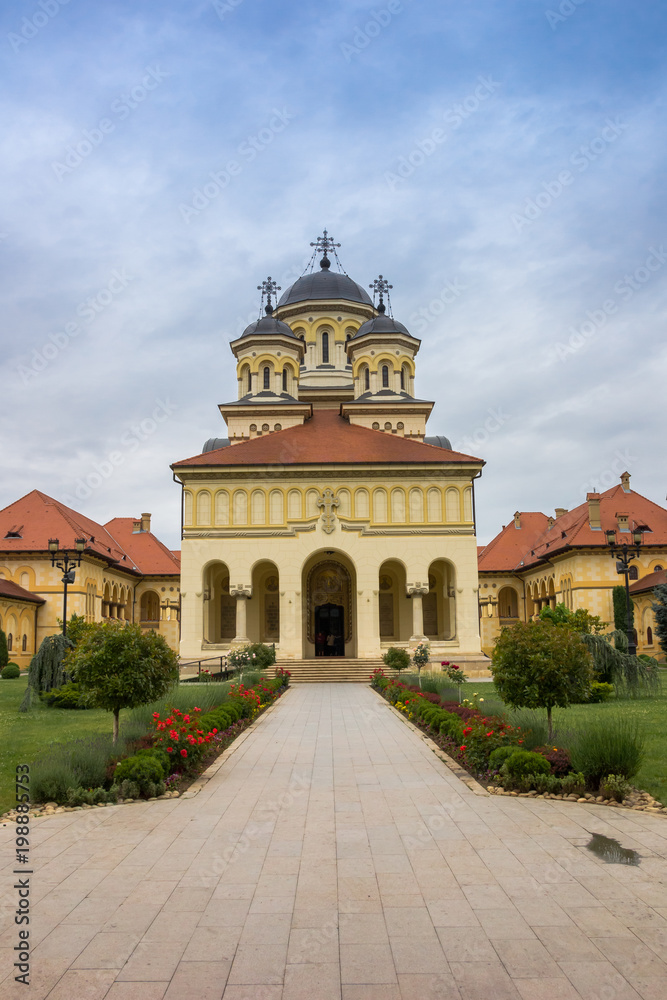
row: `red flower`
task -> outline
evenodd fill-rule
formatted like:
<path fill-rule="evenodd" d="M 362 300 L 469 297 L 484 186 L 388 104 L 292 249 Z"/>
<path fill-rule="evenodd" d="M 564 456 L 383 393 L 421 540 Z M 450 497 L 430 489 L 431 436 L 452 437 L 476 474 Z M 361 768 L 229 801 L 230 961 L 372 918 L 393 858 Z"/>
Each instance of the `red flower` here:
<path fill-rule="evenodd" d="M 197 712 L 201 712 L 202 711 L 201 708 L 195 706 L 193 710 L 193 711 Z"/>
<path fill-rule="evenodd" d="M 448 666 L 450 665 L 450 661 L 441 661 L 441 666 Z"/>
<path fill-rule="evenodd" d="M 519 741 L 518 739 L 518 744 L 523 744 L 524 740 L 520 739 Z"/>
<path fill-rule="evenodd" d="M 166 752 L 171 753 L 173 752 L 173 748 L 171 747 L 167 747 L 166 750 Z"/>
<path fill-rule="evenodd" d="M 181 749 L 180 753 L 182 757 L 187 757 L 187 750 L 183 749 Z"/>
<path fill-rule="evenodd" d="M 451 665 L 453 670 L 457 670 L 461 668 L 458 665 L 454 664 Z"/>
<path fill-rule="evenodd" d="M 159 719 L 160 717 L 160 713 L 156 712 L 153 713 L 153 718 L 155 719 Z"/>
<path fill-rule="evenodd" d="M 189 715 L 185 715 L 184 717 L 183 715 L 183 722 L 186 723 L 190 722 L 190 717 Z"/>
<path fill-rule="evenodd" d="M 493 730 L 488 732 L 486 734 L 487 738 L 488 737 L 493 735 Z"/>
<path fill-rule="evenodd" d="M 465 752 L 466 748 L 466 747 L 465 743 L 464 745 L 461 745 L 459 749 L 460 749 L 461 752 Z"/>
<path fill-rule="evenodd" d="M 217 734 L 218 730 L 217 728 L 213 728 L 212 732 L 214 735 Z"/>

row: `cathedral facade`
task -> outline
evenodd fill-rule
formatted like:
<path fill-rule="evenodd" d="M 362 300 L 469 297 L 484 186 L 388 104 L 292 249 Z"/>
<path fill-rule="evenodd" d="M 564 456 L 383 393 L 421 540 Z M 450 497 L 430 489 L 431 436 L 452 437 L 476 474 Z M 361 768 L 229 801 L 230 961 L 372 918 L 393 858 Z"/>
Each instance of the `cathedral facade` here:
<path fill-rule="evenodd" d="M 264 314 L 229 345 L 236 360 L 238 399 L 219 405 L 229 436 L 208 440 L 202 453 L 171 466 L 182 492 L 181 658 L 209 657 L 252 640 L 275 644 L 279 661 L 329 657 L 376 658 L 389 646 L 411 647 L 428 638 L 433 659 L 480 660 L 477 560 L 474 513 L 474 481 L 481 473 L 483 460 L 452 451 L 447 438 L 427 436 L 426 426 L 434 404 L 415 396 L 415 360 L 421 343 L 387 309 L 390 284 L 381 276 L 372 283 L 373 297 L 340 269 L 334 242 L 326 233 L 316 241 L 310 269 L 274 302 L 278 289 L 270 277 L 261 286 Z"/>

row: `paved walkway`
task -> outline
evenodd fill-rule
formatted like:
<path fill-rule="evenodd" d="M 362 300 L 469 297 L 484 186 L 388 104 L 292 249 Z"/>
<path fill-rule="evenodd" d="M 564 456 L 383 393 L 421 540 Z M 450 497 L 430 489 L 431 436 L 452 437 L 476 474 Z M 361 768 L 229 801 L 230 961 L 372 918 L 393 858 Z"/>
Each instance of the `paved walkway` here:
<path fill-rule="evenodd" d="M 70 1000 L 376 1000 L 572 1000 L 577 998 L 665 1000 L 667 989 L 667 823 L 662 817 L 555 801 L 501 798 L 475 794 L 449 772 L 422 740 L 369 689 L 358 685 L 308 685 L 291 689 L 195 797 L 55 815 L 33 823 L 32 985 L 29 990 L 8 978 L 0 987 L 3 998 Z M 15 946 L 12 829 L 0 830 L 3 866 L 3 932 L 0 938 L 0 976 L 10 970 Z M 602 863 L 585 848 L 592 831 L 606 835 L 641 853 L 640 867 Z"/>

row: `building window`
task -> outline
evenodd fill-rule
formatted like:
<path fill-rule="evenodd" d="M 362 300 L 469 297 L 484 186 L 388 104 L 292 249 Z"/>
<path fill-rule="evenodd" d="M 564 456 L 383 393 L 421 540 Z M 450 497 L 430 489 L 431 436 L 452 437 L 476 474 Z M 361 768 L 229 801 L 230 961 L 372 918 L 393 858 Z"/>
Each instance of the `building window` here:
<path fill-rule="evenodd" d="M 13 647 L 13 637 L 12 633 L 8 633 L 6 639 L 7 637 L 7 648 L 9 652 L 11 652 Z"/>
<path fill-rule="evenodd" d="M 663 570 L 663 566 L 661 565 L 656 565 L 653 571 L 654 572 L 659 572 Z"/>
<path fill-rule="evenodd" d="M 263 389 L 266 390 L 270 389 L 270 370 L 268 366 L 265 366 L 263 370 Z"/>
<path fill-rule="evenodd" d="M 22 652 L 26 652 L 27 648 L 27 640 L 28 638 L 26 634 L 23 634 L 22 641 Z M 649 631 L 650 633 L 650 628 Z"/>
<path fill-rule="evenodd" d="M 636 566 L 630 566 L 628 575 L 630 580 L 634 581 L 638 580 L 638 570 Z"/>
<path fill-rule="evenodd" d="M 647 645 L 651 646 L 653 643 L 653 634 L 651 626 L 647 627 L 646 638 Z"/>
<path fill-rule="evenodd" d="M 365 391 L 370 391 L 370 371 L 368 367 L 365 367 L 364 372 L 364 387 Z"/>
<path fill-rule="evenodd" d="M 283 392 L 287 392 L 288 386 L 288 373 L 286 367 L 282 371 L 282 388 Z"/>
<path fill-rule="evenodd" d="M 387 365 L 382 365 L 382 388 L 389 388 L 389 369 Z"/>
<path fill-rule="evenodd" d="M 401 368 L 400 375 L 400 386 L 401 390 L 405 390 L 405 375 L 404 368 Z"/>
<path fill-rule="evenodd" d="M 322 333 L 322 364 L 329 364 L 329 336 L 327 332 Z"/>
<path fill-rule="evenodd" d="M 250 369 L 248 369 L 247 377 L 248 381 L 248 385 L 247 386 L 249 395 L 251 392 L 252 394 L 252 373 Z"/>

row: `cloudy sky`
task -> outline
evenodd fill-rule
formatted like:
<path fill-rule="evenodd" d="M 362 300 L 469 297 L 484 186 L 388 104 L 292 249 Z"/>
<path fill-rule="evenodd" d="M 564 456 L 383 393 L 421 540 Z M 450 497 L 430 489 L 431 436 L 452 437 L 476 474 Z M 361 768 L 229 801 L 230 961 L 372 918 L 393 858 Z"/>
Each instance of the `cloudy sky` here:
<path fill-rule="evenodd" d="M 101 521 L 151 510 L 154 530 L 172 546 L 178 546 L 179 494 L 169 464 L 199 452 L 206 438 L 226 434 L 216 404 L 236 397 L 235 366 L 227 345 L 258 312 L 256 285 L 270 272 L 285 287 L 303 270 L 311 242 L 325 225 L 342 245 L 339 257 L 350 275 L 365 286 L 381 271 L 393 284 L 393 314 L 423 340 L 418 362 L 417 394 L 437 402 L 428 428 L 488 462 L 476 496 L 480 541 L 488 541 L 515 511 L 574 507 L 591 488 L 607 488 L 626 467 L 638 492 L 664 503 L 667 235 L 665 225 L 665 52 L 667 9 L 659 0 L 405 0 L 295 4 L 277 0 L 109 0 L 23 0 L 2 5 L 0 31 L 3 63 L 0 216 L 2 374 L 0 507 L 36 487 Z"/>

